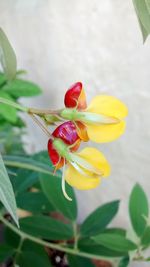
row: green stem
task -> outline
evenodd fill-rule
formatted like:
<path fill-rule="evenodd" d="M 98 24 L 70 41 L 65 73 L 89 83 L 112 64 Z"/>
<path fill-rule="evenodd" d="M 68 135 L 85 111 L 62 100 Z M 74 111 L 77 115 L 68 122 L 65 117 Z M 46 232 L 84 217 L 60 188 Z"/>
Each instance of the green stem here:
<path fill-rule="evenodd" d="M 30 170 L 42 173 L 49 174 L 53 175 L 53 172 L 49 170 L 43 170 L 45 169 L 37 166 L 33 166 L 27 163 L 23 163 L 11 160 L 8 160 L 4 158 L 4 162 L 6 166 L 14 167 L 19 168 Z"/>
<path fill-rule="evenodd" d="M 0 103 L 2 103 L 13 107 L 19 110 L 26 112 L 28 112 L 28 108 L 20 105 L 15 102 L 5 98 L 1 98 L 0 96 Z"/>
<path fill-rule="evenodd" d="M 36 243 L 43 246 L 57 250 L 65 252 L 69 254 L 75 255 L 91 259 L 95 259 L 108 261 L 112 262 L 114 261 L 114 257 L 113 259 L 111 258 L 103 257 L 96 255 L 84 252 L 77 250 L 73 249 L 75 248 L 64 247 L 60 245 L 45 241 L 30 235 L 22 231 L 17 228 L 12 224 L 5 219 L 1 214 L 0 217 L 0 221 L 4 223 L 5 225 L 6 226 L 22 238 L 22 240 L 27 239 Z"/>
<path fill-rule="evenodd" d="M 61 111 L 62 110 L 54 110 L 42 109 L 38 109 L 25 107 L 11 100 L 4 98 L 0 97 L 0 103 L 2 103 L 13 107 L 19 110 L 26 112 L 30 114 L 35 114 L 41 116 L 48 114 L 57 115 L 59 115 Z"/>
<path fill-rule="evenodd" d="M 14 267 L 17 262 L 18 258 L 21 253 L 22 246 L 25 239 L 24 240 L 24 236 L 23 238 L 21 235 L 20 240 L 17 250 L 16 248 L 16 253 L 14 259 L 13 266 L 14 264 Z"/>
<path fill-rule="evenodd" d="M 50 114 L 53 115 L 59 115 L 61 113 L 62 109 L 58 110 L 54 110 L 42 109 L 29 108 L 28 111 L 29 113 L 34 114 L 41 116 Z"/>
<path fill-rule="evenodd" d="M 77 250 L 78 250 L 78 243 L 79 235 L 77 227 L 78 227 L 76 222 L 73 222 L 74 238 L 74 249 Z"/>

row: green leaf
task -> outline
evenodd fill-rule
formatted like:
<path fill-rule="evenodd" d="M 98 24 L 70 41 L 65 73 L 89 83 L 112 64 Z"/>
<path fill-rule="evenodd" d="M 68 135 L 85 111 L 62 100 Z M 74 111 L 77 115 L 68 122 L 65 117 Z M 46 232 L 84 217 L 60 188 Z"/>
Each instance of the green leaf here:
<path fill-rule="evenodd" d="M 81 257 L 79 257 L 75 255 L 67 255 L 67 257 L 69 264 L 70 267 L 84 267 L 82 266 L 89 267 L 93 267 L 95 266 L 92 262 L 91 260 Z"/>
<path fill-rule="evenodd" d="M 92 237 L 93 240 L 99 244 L 104 246 L 110 249 L 111 249 L 122 252 L 126 252 L 131 251 L 137 249 L 137 245 L 135 244 L 131 241 L 120 235 L 114 234 L 108 234 L 102 233 L 102 234 Z"/>
<path fill-rule="evenodd" d="M 149 34 L 149 32 L 147 32 L 147 31 L 144 27 L 139 18 L 138 19 L 139 25 L 142 33 L 143 39 L 143 44 L 145 42 Z"/>
<path fill-rule="evenodd" d="M 61 222 L 50 217 L 43 216 L 41 215 L 42 216 L 37 216 L 27 217 L 20 220 L 20 225 L 21 229 L 29 234 L 43 238 L 45 238 L 51 240 L 67 240 L 72 238 L 73 236 L 73 231 L 71 226 L 62 222 Z"/>
<path fill-rule="evenodd" d="M 117 200 L 103 205 L 101 206 L 88 216 L 85 220 L 81 226 L 81 230 L 80 228 L 81 234 L 83 236 L 88 236 L 95 235 L 99 233 L 105 229 L 107 225 L 111 222 L 115 215 L 117 214 L 119 206 L 119 201 Z"/>
<path fill-rule="evenodd" d="M 133 0 L 133 2 L 135 9 L 142 32 L 144 40 L 145 38 L 146 40 L 146 38 L 150 32 L 150 11 L 149 0 Z"/>
<path fill-rule="evenodd" d="M 39 213 L 48 212 L 52 211 L 53 209 L 52 204 L 51 206 L 45 195 L 41 192 L 25 192 L 21 194 L 16 198 L 17 206 L 22 209 L 25 210 L 29 211 L 35 214 Z"/>
<path fill-rule="evenodd" d="M 14 252 L 12 247 L 11 247 L 7 245 L 0 245 L 0 263 L 4 262 L 6 260 L 11 257 Z"/>
<path fill-rule="evenodd" d="M 49 165 L 33 159 L 28 156 L 29 157 L 22 156 L 18 156 L 8 155 L 3 157 L 5 165 L 10 167 L 14 167 L 19 168 L 30 170 L 42 173 L 50 174 L 53 175 L 53 171 L 50 167 L 50 163 Z"/>
<path fill-rule="evenodd" d="M 24 80 L 20 79 L 16 79 L 8 83 L 2 88 L 4 92 L 5 92 L 13 96 L 14 97 L 29 97 L 33 96 L 38 95 L 41 93 L 41 90 L 39 86 L 31 82 Z"/>
<path fill-rule="evenodd" d="M 150 0 L 145 0 L 147 8 L 150 14 Z"/>
<path fill-rule="evenodd" d="M 8 228 L 4 228 L 4 239 L 7 245 L 14 248 L 18 248 L 20 242 L 20 238 L 19 235 L 18 235 L 14 232 Z"/>
<path fill-rule="evenodd" d="M 6 169 L 4 165 L 3 159 L 2 158 L 0 153 L 0 200 L 3 204 L 12 217 L 18 226 L 18 218 L 16 212 L 16 204 L 15 197 L 13 191 L 12 185 L 9 179 Z"/>
<path fill-rule="evenodd" d="M 128 266 L 130 261 L 129 258 L 130 257 L 124 257 L 124 259 L 123 257 L 119 263 L 119 266 L 117 267 L 127 267 Z"/>
<path fill-rule="evenodd" d="M 115 234 L 120 235 L 125 237 L 126 235 L 126 230 L 122 228 L 107 228 L 103 231 L 101 232 L 104 233 Z"/>
<path fill-rule="evenodd" d="M 50 202 L 54 207 L 62 213 L 63 213 L 63 215 L 72 220 L 75 220 L 77 216 L 77 205 L 75 195 L 72 187 L 70 187 L 67 183 L 66 186 L 66 190 L 70 198 L 71 196 L 72 200 L 73 201 L 68 201 L 64 196 L 62 192 L 61 183 L 61 178 L 60 178 L 53 176 L 43 174 L 41 175 L 40 176 L 40 181 L 42 188 L 43 191 Z"/>
<path fill-rule="evenodd" d="M 141 240 L 142 245 L 146 246 L 150 245 L 150 226 L 148 226 L 145 230 Z"/>
<path fill-rule="evenodd" d="M 19 258 L 18 262 L 20 267 L 32 267 L 30 266 L 42 267 L 40 266 L 48 267 L 52 266 L 50 262 L 51 261 L 46 260 L 42 257 L 36 253 L 31 251 L 29 253 L 29 251 L 27 252 L 23 252 Z"/>
<path fill-rule="evenodd" d="M 29 189 L 38 181 L 38 173 L 28 170 L 20 169 L 15 170 L 16 172 L 16 176 L 12 176 L 11 180 L 14 188 L 15 194 L 17 197 L 20 193 L 22 195 L 23 192 Z"/>
<path fill-rule="evenodd" d="M 142 236 L 144 232 L 146 225 L 146 221 L 144 217 L 148 217 L 149 212 L 148 201 L 144 191 L 143 191 L 142 187 L 138 184 L 136 184 L 133 189 L 130 196 L 129 205 L 129 211 L 131 223 L 134 230 L 138 236 Z"/>
<path fill-rule="evenodd" d="M 4 85 L 5 84 L 7 80 L 5 75 L 2 73 L 0 73 L 0 87 Z"/>
<path fill-rule="evenodd" d="M 15 123 L 17 120 L 17 110 L 14 108 L 5 104 L 0 103 L 0 115 L 8 121 L 12 123 Z M 7 93 L 0 91 L 0 97 L 10 100 L 12 100 L 12 99 Z"/>
<path fill-rule="evenodd" d="M 108 257 L 118 257 L 127 256 L 127 252 L 117 251 L 116 251 L 112 249 L 110 249 L 97 243 L 93 240 L 89 238 L 82 238 L 84 239 L 80 239 L 78 243 L 78 246 L 81 251 L 95 255 L 103 256 Z"/>
<path fill-rule="evenodd" d="M 0 61 L 2 65 L 3 69 L 5 73 L 5 74 L 9 80 L 11 80 L 16 77 L 17 62 L 15 53 L 7 37 L 2 29 L 0 27 Z"/>
<path fill-rule="evenodd" d="M 45 249 L 41 246 L 37 244 L 30 241 L 25 241 L 22 248 L 22 252 L 20 256 L 19 255 L 19 260 L 16 262 L 22 267 L 29 267 L 33 266 L 38 267 L 51 267 L 51 264 Z"/>

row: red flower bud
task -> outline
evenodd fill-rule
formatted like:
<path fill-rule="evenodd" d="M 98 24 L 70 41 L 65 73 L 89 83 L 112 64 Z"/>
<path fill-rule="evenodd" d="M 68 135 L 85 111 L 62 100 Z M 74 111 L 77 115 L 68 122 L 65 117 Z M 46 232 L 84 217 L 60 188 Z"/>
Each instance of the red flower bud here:
<path fill-rule="evenodd" d="M 75 151 L 77 150 L 79 146 L 81 141 L 77 133 L 76 127 L 75 126 L 73 122 L 69 121 L 66 122 L 60 125 L 56 128 L 52 134 L 54 138 L 57 138 L 62 140 L 66 145 L 71 146 L 70 149 L 70 151 Z M 54 165 L 55 165 L 57 169 L 61 168 L 64 164 L 65 159 L 61 157 L 53 145 L 53 140 L 51 139 L 49 139 L 48 144 L 48 150 L 49 156 L 53 164 Z"/>
<path fill-rule="evenodd" d="M 56 128 L 52 134 L 55 138 L 59 138 L 63 140 L 62 141 L 67 144 L 70 145 L 74 144 L 78 139 L 80 139 L 77 133 L 77 131 L 75 125 L 72 121 L 68 121 L 60 125 Z"/>
<path fill-rule="evenodd" d="M 48 153 L 53 165 L 56 166 L 57 164 L 57 169 L 61 168 L 64 164 L 65 159 L 61 157 L 60 156 L 54 147 L 53 148 L 53 143 L 52 139 L 49 139 L 48 144 Z"/>
<path fill-rule="evenodd" d="M 86 98 L 84 90 L 81 82 L 77 82 L 68 89 L 65 95 L 64 102 L 66 107 L 69 108 L 76 108 L 81 110 L 86 108 L 87 106 L 86 102 Z"/>

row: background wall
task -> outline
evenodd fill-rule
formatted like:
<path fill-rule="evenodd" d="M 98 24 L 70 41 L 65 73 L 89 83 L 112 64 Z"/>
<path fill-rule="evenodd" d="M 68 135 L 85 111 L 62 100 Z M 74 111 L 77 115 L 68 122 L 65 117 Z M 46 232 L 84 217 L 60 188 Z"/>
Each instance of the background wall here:
<path fill-rule="evenodd" d="M 12 43 L 18 58 L 18 67 L 23 68 L 28 70 L 28 77 L 42 86 L 44 92 L 43 96 L 30 99 L 25 102 L 22 98 L 23 103 L 37 107 L 60 108 L 63 104 L 63 96 L 67 88 L 73 83 L 77 81 L 82 81 L 87 93 L 88 101 L 97 94 L 104 93 L 116 96 L 121 99 L 127 104 L 129 111 L 126 134 L 114 143 L 99 145 L 93 144 L 103 151 L 109 160 L 112 166 L 112 173 L 109 179 L 104 180 L 101 186 L 94 190 L 86 192 L 77 192 L 78 199 L 80 204 L 79 213 L 80 222 L 86 215 L 100 204 L 109 200 L 120 198 L 122 200 L 120 213 L 116 221 L 118 225 L 125 225 L 128 223 L 127 212 L 127 200 L 131 189 L 135 182 L 140 182 L 149 194 L 150 182 L 150 172 L 149 168 L 150 156 L 150 80 L 149 76 L 150 72 L 150 56 L 149 39 L 143 47 L 142 38 L 131 0 L 75 0 L 41 0 L 0 0 L 0 26 L 4 29 Z M 37 127 L 33 125 L 29 118 L 26 118 L 29 129 L 29 133 L 26 139 L 28 150 L 39 150 L 45 148 L 47 141 L 44 135 Z"/>

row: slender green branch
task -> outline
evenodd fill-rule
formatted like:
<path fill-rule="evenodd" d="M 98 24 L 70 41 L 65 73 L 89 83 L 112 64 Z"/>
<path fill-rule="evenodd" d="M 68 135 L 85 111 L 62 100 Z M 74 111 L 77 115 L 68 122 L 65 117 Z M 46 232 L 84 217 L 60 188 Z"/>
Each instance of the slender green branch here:
<path fill-rule="evenodd" d="M 41 115 L 46 115 L 50 114 L 55 115 L 59 115 L 61 113 L 62 109 L 58 110 L 53 110 L 45 109 L 41 109 L 29 108 L 28 111 L 29 113 L 38 115 L 43 116 Z"/>
<path fill-rule="evenodd" d="M 2 103 L 13 107 L 19 110 L 26 112 L 28 112 L 28 108 L 18 104 L 18 103 L 15 102 L 5 98 L 0 97 L 0 103 Z"/>
<path fill-rule="evenodd" d="M 43 246 L 57 250 L 65 252 L 69 254 L 75 255 L 91 259 L 95 259 L 109 261 L 113 263 L 114 259 L 106 257 L 104 257 L 88 253 L 77 250 L 73 249 L 75 248 L 64 247 L 60 245 L 45 241 L 30 235 L 20 230 L 12 224 L 5 219 L 1 214 L 0 217 L 0 221 L 4 223 L 4 225 L 8 227 L 9 228 L 23 239 L 27 239 L 36 243 Z"/>
<path fill-rule="evenodd" d="M 43 109 L 29 108 L 21 105 L 11 100 L 4 98 L 0 97 L 0 103 L 2 103 L 13 107 L 19 110 L 26 112 L 30 114 L 36 114 L 40 116 L 49 114 L 56 115 L 56 116 L 60 114 L 61 110 L 55 110 Z"/>
<path fill-rule="evenodd" d="M 83 252 L 78 249 L 75 248 L 65 247 L 64 246 L 45 241 L 33 236 L 26 233 L 20 230 L 15 226 L 9 222 L 0 214 L 0 221 L 5 224 L 4 225 L 10 229 L 18 235 L 19 235 L 22 241 L 20 241 L 17 251 L 20 251 L 23 243 L 25 239 L 27 239 L 40 245 L 53 249 L 60 251 L 66 252 L 66 253 L 70 254 L 87 258 L 92 259 L 102 260 L 111 262 L 113 265 L 114 266 L 115 261 L 118 260 L 118 257 L 114 258 L 116 257 L 110 258 L 112 257 L 106 257 L 88 253 L 87 252 Z M 134 256 L 133 261 L 148 261 L 149 259 L 150 258 L 145 258 L 142 256 L 138 257 Z"/>
<path fill-rule="evenodd" d="M 20 253 L 21 255 L 21 250 L 25 239 L 22 237 L 20 237 L 20 241 L 17 249 L 16 250 L 16 251 L 13 264 L 15 267 L 15 265 L 17 262 L 19 255 Z"/>
<path fill-rule="evenodd" d="M 34 171 L 42 173 L 49 174 L 53 175 L 53 172 L 49 170 L 47 170 L 41 167 L 35 166 L 33 166 L 27 163 L 23 163 L 15 161 L 8 160 L 4 158 L 4 162 L 6 166 L 15 167 L 25 169 Z"/>
<path fill-rule="evenodd" d="M 79 235 L 77 227 L 78 227 L 76 222 L 73 222 L 74 238 L 74 249 L 77 250 L 78 250 L 78 243 Z"/>

